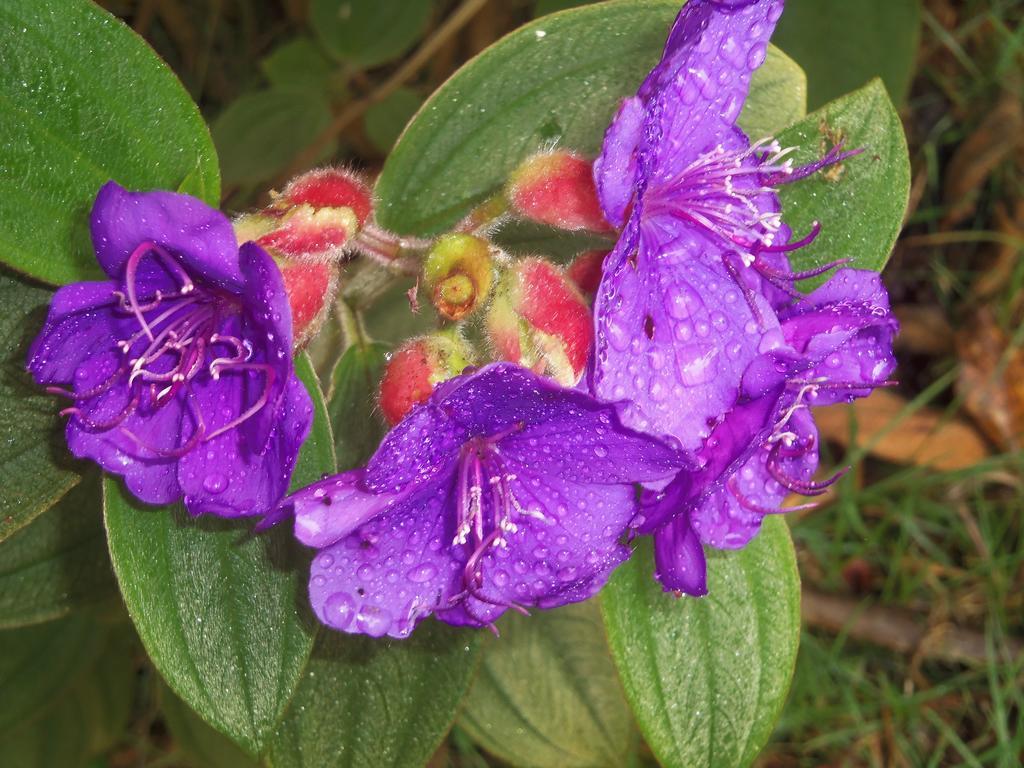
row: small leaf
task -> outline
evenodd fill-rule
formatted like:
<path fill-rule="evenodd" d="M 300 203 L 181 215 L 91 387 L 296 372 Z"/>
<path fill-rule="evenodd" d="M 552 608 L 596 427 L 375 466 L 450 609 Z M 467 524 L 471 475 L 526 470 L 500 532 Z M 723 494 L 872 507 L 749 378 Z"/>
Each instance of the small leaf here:
<path fill-rule="evenodd" d="M 19 768 L 73 768 L 85 765 L 90 756 L 107 750 L 123 737 L 134 698 L 133 636 L 122 628 L 111 630 L 101 654 L 92 665 L 73 674 L 60 694 L 51 697 L 42 711 L 12 730 L 0 733 L 0 752 L 5 764 Z M 45 625 L 54 633 L 61 633 L 67 626 L 62 622 Z"/>
<path fill-rule="evenodd" d="M 423 35 L 432 10 L 432 0 L 312 0 L 310 11 L 311 25 L 325 49 L 335 56 L 357 67 L 368 68 L 396 59 L 408 50 Z"/>
<path fill-rule="evenodd" d="M 66 447 L 61 419 L 57 415 L 62 404 L 35 384 L 25 369 L 27 350 L 44 322 L 52 292 L 0 269 L 0 361 L 0 510 L 0 541 L 4 540 L 51 506 L 80 480 Z"/>
<path fill-rule="evenodd" d="M 104 644 L 106 631 L 90 613 L 80 613 L 57 621 L 0 632 L 0 689 L 5 693 L 0 699 L 0 734 L 9 732 L 14 727 L 29 720 L 58 698 L 79 672 L 91 666 L 99 656 Z"/>
<path fill-rule="evenodd" d="M 255 768 L 260 765 L 241 750 L 228 738 L 205 722 L 165 685 L 160 686 L 160 709 L 176 745 L 197 765 L 206 768 Z"/>
<path fill-rule="evenodd" d="M 338 468 L 343 471 L 359 466 L 367 461 L 376 449 L 386 429 L 377 407 L 376 400 L 381 376 L 386 362 L 387 346 L 379 343 L 355 344 L 346 350 L 333 371 L 328 410 L 334 434 Z"/>
<path fill-rule="evenodd" d="M 794 668 L 800 628 L 800 588 L 795 556 L 786 521 L 778 516 L 768 516 L 759 535 L 744 550 L 725 552 L 708 549 L 709 595 L 700 599 L 667 595 L 653 578 L 653 558 L 649 541 L 644 540 L 630 560 L 616 572 L 600 598 L 611 649 L 639 726 L 659 762 L 668 768 L 696 768 L 700 766 L 736 768 L 750 764 L 769 737 L 786 697 Z"/>
<path fill-rule="evenodd" d="M 269 179 L 281 170 L 329 124 L 331 116 L 326 97 L 321 91 L 286 89 L 271 89 L 244 94 L 229 105 L 213 122 L 212 131 L 219 155 L 224 184 L 256 183 Z"/>
<path fill-rule="evenodd" d="M 387 154 L 392 148 L 406 125 L 422 104 L 423 98 L 419 93 L 407 88 L 400 88 L 382 100 L 375 103 L 367 109 L 364 119 L 366 133 L 372 144 L 383 154 Z"/>
<path fill-rule="evenodd" d="M 810 107 L 816 108 L 862 86 L 874 77 L 881 77 L 894 101 L 902 104 L 910 85 L 918 44 L 921 15 L 920 0 L 789 0 L 772 39 L 810 74 L 809 93 Z"/>
<path fill-rule="evenodd" d="M 785 220 L 798 238 L 807 233 L 815 220 L 820 220 L 823 230 L 811 245 L 796 252 L 792 260 L 794 269 L 806 269 L 839 259 L 849 259 L 854 267 L 882 271 L 902 226 L 909 196 L 910 172 L 908 152 L 901 122 L 881 82 L 876 80 L 867 86 L 838 100 L 811 114 L 779 135 L 782 146 L 796 146 L 799 150 L 791 156 L 795 165 L 817 161 L 838 140 L 848 149 L 863 148 L 863 153 L 796 183 L 784 186 L 780 190 Z"/>
<path fill-rule="evenodd" d="M 270 84 L 277 89 L 307 89 L 325 91 L 334 68 L 332 64 L 313 41 L 307 38 L 299 37 L 279 45 L 267 56 L 261 60 L 260 67 Z"/>
<path fill-rule="evenodd" d="M 130 496 L 119 481 L 109 478 L 104 481 L 105 511 L 110 552 L 126 606 L 151 659 L 175 692 L 215 727 L 232 738 L 249 753 L 258 755 L 291 697 L 312 647 L 315 622 L 308 610 L 305 595 L 305 558 L 285 524 L 265 535 L 250 534 L 251 521 L 228 521 L 208 517 L 190 518 L 180 504 L 164 508 L 147 507 Z M 313 396 L 316 409 L 313 431 L 302 447 L 291 487 L 298 488 L 334 471 L 333 444 L 325 407 L 308 358 L 303 355 L 296 360 L 296 369 Z"/>
<path fill-rule="evenodd" d="M 372 639 L 323 630 L 290 709 L 271 746 L 268 758 L 273 768 L 418 768 L 425 765 L 451 726 L 458 705 L 470 683 L 477 666 L 477 631 L 457 630 L 433 621 L 421 624 L 409 639 L 398 641 Z"/>
<path fill-rule="evenodd" d="M 109 599 L 118 593 L 107 550 L 102 518 L 100 483 L 98 473 L 92 473 L 55 504 L 50 513 L 41 516 L 0 545 L 0 628 L 16 627 L 55 619 L 78 607 Z"/>
<path fill-rule="evenodd" d="M 627 764 L 635 742 L 635 726 L 609 651 L 596 600 L 524 616 L 510 612 L 500 622 L 501 636 L 485 644 L 481 669 L 460 713 L 459 724 L 481 747 L 513 765 L 534 768 L 616 768 Z"/>
<path fill-rule="evenodd" d="M 55 284 L 102 278 L 89 238 L 86 216 L 101 185 L 112 178 L 130 189 L 175 188 L 198 167 L 206 200 L 215 205 L 220 195 L 217 159 L 204 121 L 178 80 L 139 36 L 89 0 L 5 0 L 0 6 L 0 164 L 5 177 L 0 202 L 0 261 L 35 277 Z"/>
<path fill-rule="evenodd" d="M 632 93 L 659 58 L 670 25 L 680 7 L 677 0 L 622 0 L 578 8 L 537 20 L 511 33 L 465 65 L 430 98 L 408 127 L 387 160 L 375 188 L 380 201 L 377 213 L 382 226 L 404 234 L 430 236 L 444 231 L 500 188 L 525 157 L 552 143 L 594 156 L 599 151 L 604 133 L 621 99 Z M 740 117 L 745 127 L 758 134 L 774 132 L 804 112 L 804 86 L 800 69 L 775 49 L 770 49 L 767 63 L 756 73 L 747 109 L 753 118 Z"/>

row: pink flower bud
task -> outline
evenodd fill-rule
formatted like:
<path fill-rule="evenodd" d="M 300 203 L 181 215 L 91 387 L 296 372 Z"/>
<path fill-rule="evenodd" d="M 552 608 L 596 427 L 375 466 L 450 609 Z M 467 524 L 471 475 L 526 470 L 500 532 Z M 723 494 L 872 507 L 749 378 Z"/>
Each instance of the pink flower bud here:
<path fill-rule="evenodd" d="M 495 298 L 488 311 L 486 323 L 487 334 L 497 356 L 550 376 L 565 386 L 575 385 L 583 374 L 593 342 L 593 321 L 585 300 L 569 279 L 557 267 L 540 258 L 528 258 L 514 265 L 503 277 Z"/>
<path fill-rule="evenodd" d="M 517 168 L 511 176 L 506 192 L 511 207 L 520 216 L 561 229 L 606 232 L 612 228 L 604 218 L 598 201 L 591 162 L 576 154 L 564 151 L 555 151 L 534 155 Z"/>
<path fill-rule="evenodd" d="M 449 320 L 458 321 L 469 315 L 484 303 L 491 289 L 493 268 L 488 242 L 473 235 L 456 233 L 443 236 L 433 245 L 424 262 L 423 271 L 424 283 L 434 305 L 442 316 Z"/>
<path fill-rule="evenodd" d="M 397 424 L 416 405 L 427 400 L 436 385 L 459 374 L 472 363 L 472 354 L 463 339 L 453 332 L 441 332 L 433 335 L 411 339 L 392 354 L 386 367 L 380 384 L 379 401 L 382 412 L 391 425 Z"/>

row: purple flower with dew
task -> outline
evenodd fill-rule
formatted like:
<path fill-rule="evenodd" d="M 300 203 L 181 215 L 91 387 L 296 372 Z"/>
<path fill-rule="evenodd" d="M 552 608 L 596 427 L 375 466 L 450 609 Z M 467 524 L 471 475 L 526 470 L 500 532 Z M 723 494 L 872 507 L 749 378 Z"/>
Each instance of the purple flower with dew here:
<path fill-rule="evenodd" d="M 446 382 L 390 432 L 365 467 L 328 478 L 286 498 L 278 515 L 294 513 L 296 538 L 320 551 L 313 560 L 309 591 L 312 605 L 322 623 L 345 632 L 404 637 L 428 614 L 454 625 L 489 626 L 507 609 L 548 608 L 585 599 L 597 592 L 614 568 L 629 555 L 620 539 L 639 508 L 634 483 L 670 479 L 687 463 L 684 455 L 658 439 L 623 428 L 613 407 L 511 364 L 497 363 Z"/>
<path fill-rule="evenodd" d="M 740 402 L 713 431 L 700 452 L 701 470 L 682 474 L 661 492 L 645 491 L 639 525 L 642 531 L 653 533 L 658 577 L 667 588 L 693 594 L 705 594 L 706 586 L 702 543 L 727 550 L 743 547 L 755 536 L 765 515 L 813 506 L 782 508 L 783 499 L 791 492 L 813 497 L 822 494 L 839 475 L 821 482 L 812 479 L 818 464 L 818 434 L 810 408 L 866 396 L 877 386 L 886 386 L 896 365 L 891 346 L 899 326 L 890 311 L 887 294 L 877 273 L 843 268 L 810 295 L 780 310 L 781 331 L 785 343 L 765 354 L 745 375 Z"/>
<path fill-rule="evenodd" d="M 625 100 L 608 131 L 594 171 L 602 207 L 610 222 L 624 228 L 613 252 L 606 258 L 604 275 L 595 300 L 596 354 L 591 380 L 592 392 L 603 400 L 625 401 L 622 418 L 632 428 L 673 437 L 687 450 L 697 450 L 736 399 L 744 370 L 768 347 L 778 344 L 779 327 L 773 310 L 797 293 L 792 283 L 835 265 L 807 274 L 792 274 L 786 253 L 811 241 L 818 228 L 802 240 L 788 244 L 790 232 L 781 220 L 775 185 L 805 177 L 827 164 L 848 157 L 837 148 L 813 166 L 794 168 L 784 149 L 771 139 L 751 143 L 736 123 L 747 94 L 751 75 L 765 60 L 769 38 L 782 11 L 781 0 L 716 1 L 690 0 L 682 9 L 668 37 L 663 57 L 634 96 Z"/>
<path fill-rule="evenodd" d="M 182 498 L 191 514 L 210 513 L 227 517 L 267 513 L 285 494 L 300 447 L 312 424 L 312 402 L 293 371 L 291 317 L 282 277 L 269 255 L 251 242 L 238 247 L 229 219 L 193 197 L 167 192 L 132 193 L 111 182 L 100 190 L 91 214 L 91 230 L 96 256 L 109 281 L 70 284 L 56 291 L 44 327 L 29 351 L 28 368 L 38 383 L 74 402 L 61 413 L 70 417 L 65 434 L 73 455 L 94 460 L 108 472 L 123 476 L 129 490 L 144 502 L 163 505 Z"/>

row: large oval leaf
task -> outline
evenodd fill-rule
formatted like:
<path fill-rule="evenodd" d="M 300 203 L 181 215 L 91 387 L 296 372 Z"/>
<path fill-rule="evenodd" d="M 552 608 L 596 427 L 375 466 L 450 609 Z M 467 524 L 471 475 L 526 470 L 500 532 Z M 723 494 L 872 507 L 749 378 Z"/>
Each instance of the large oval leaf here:
<path fill-rule="evenodd" d="M 100 483 L 98 473 L 92 473 L 59 501 L 49 513 L 41 516 L 0 545 L 0 629 L 51 620 L 67 613 L 74 608 L 109 599 L 118 593 L 111 567 L 102 520 Z"/>
<path fill-rule="evenodd" d="M 454 720 L 456 709 L 477 669 L 477 632 L 456 629 L 431 621 L 420 625 L 409 639 L 398 641 L 373 639 L 323 630 L 290 709 L 270 749 L 269 761 L 273 768 L 421 768 L 437 748 Z"/>
<path fill-rule="evenodd" d="M 314 621 L 305 604 L 305 557 L 284 524 L 267 535 L 254 536 L 249 531 L 251 521 L 234 522 L 208 518 L 191 519 L 180 504 L 165 508 L 147 507 L 130 496 L 119 481 L 109 478 L 104 481 L 105 511 L 110 552 L 125 603 L 151 659 L 175 692 L 204 718 L 252 754 L 258 755 L 291 697 L 312 647 Z M 333 443 L 323 401 L 308 357 L 300 356 L 295 366 L 317 405 L 313 431 L 302 448 L 292 482 L 293 488 L 305 485 L 334 470 Z"/>
<path fill-rule="evenodd" d="M 636 742 L 634 722 L 609 651 L 596 600 L 542 612 L 526 617 L 510 612 L 500 621 L 501 636 L 487 643 L 478 676 L 461 711 L 459 723 L 477 743 L 509 764 L 526 768 L 615 768 L 629 764 L 629 756 Z"/>
<path fill-rule="evenodd" d="M 377 213 L 382 225 L 400 233 L 427 236 L 444 231 L 503 184 L 512 170 L 530 154 L 556 141 L 564 147 L 595 154 L 620 99 L 632 93 L 658 59 L 670 25 L 680 6 L 678 0 L 623 0 L 575 9 L 539 19 L 511 33 L 463 67 L 430 98 L 407 128 L 386 163 L 375 189 L 380 201 Z M 743 126 L 755 136 L 774 132 L 803 115 L 806 85 L 801 69 L 773 47 L 764 66 L 756 73 Z"/>
<path fill-rule="evenodd" d="M 800 588 L 795 556 L 786 521 L 777 516 L 766 518 L 761 533 L 747 548 L 733 553 L 708 550 L 709 595 L 700 599 L 667 595 L 653 578 L 653 556 L 647 540 L 615 575 L 600 598 L 610 643 L 628 698 L 647 742 L 663 766 L 686 768 L 705 766 L 736 768 L 750 764 L 768 738 L 786 697 L 795 664 L 800 625 Z"/>
<path fill-rule="evenodd" d="M 119 21 L 87 0 L 5 0 L 0 6 L 0 176 L 0 259 L 18 270 L 55 284 L 101 277 L 88 235 L 86 215 L 100 186 L 111 178 L 130 188 L 177 188 L 188 178 L 188 190 L 215 204 L 220 194 L 217 162 L 205 123 L 180 83 L 145 42 Z"/>
<path fill-rule="evenodd" d="M 792 155 L 795 164 L 809 163 L 819 158 L 837 141 L 842 141 L 848 149 L 863 148 L 863 153 L 806 179 L 781 189 L 784 218 L 798 237 L 809 231 L 815 219 L 822 223 L 822 231 L 813 244 L 794 253 L 792 261 L 795 269 L 806 269 L 839 259 L 849 259 L 852 266 L 880 271 L 887 261 L 903 223 L 909 195 L 910 179 L 909 157 L 902 124 L 880 80 L 875 80 L 867 86 L 825 106 L 782 133 L 778 140 L 785 146 L 795 146 L 799 150 Z"/>
<path fill-rule="evenodd" d="M 44 321 L 51 292 L 0 268 L 0 365 L 0 542 L 5 539 L 52 505 L 81 479 L 75 471 L 65 445 L 62 423 L 57 414 L 60 407 L 57 400 L 37 387 L 25 369 L 27 349 Z"/>

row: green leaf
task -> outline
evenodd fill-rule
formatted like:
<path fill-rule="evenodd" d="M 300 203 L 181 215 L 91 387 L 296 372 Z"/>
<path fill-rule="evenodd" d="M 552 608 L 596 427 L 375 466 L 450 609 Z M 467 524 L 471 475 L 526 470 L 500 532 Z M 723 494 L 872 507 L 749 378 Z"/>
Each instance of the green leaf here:
<path fill-rule="evenodd" d="M 212 124 L 212 133 L 220 158 L 224 184 L 257 183 L 269 179 L 281 170 L 320 133 L 328 126 L 331 118 L 330 109 L 324 94 L 315 90 L 271 89 L 244 94 L 228 106 Z"/>
<path fill-rule="evenodd" d="M 611 649 L 639 726 L 659 762 L 668 768 L 709 766 L 733 768 L 749 765 L 766 742 L 783 705 L 791 681 L 799 639 L 800 619 L 800 587 L 794 551 L 785 520 L 778 516 L 766 517 L 760 534 L 744 550 L 725 552 L 708 549 L 709 595 L 700 599 L 671 596 L 653 578 L 653 555 L 648 541 L 644 541 L 630 560 L 615 573 L 600 598 Z"/>
<path fill-rule="evenodd" d="M 479 674 L 461 711 L 459 724 L 480 746 L 512 765 L 533 768 L 615 768 L 626 765 L 636 740 L 634 722 L 609 651 L 596 600 L 524 616 L 510 612 L 500 621 L 500 636 L 486 644 Z"/>
<path fill-rule="evenodd" d="M 566 10 L 595 2 L 595 0 L 537 0 L 534 7 L 533 14 L 534 18 L 536 18 L 556 12 Z"/>
<path fill-rule="evenodd" d="M 0 509 L 0 541 L 4 540 L 51 506 L 80 480 L 65 446 L 63 427 L 57 414 L 62 404 L 35 384 L 25 369 L 27 350 L 44 322 L 51 292 L 0 269 L 0 366 Z M 4 120 L 0 109 L 0 123 Z"/>
<path fill-rule="evenodd" d="M 380 380 L 386 361 L 388 346 L 379 343 L 353 344 L 346 350 L 333 371 L 328 410 L 334 435 L 338 466 L 340 470 L 348 470 L 365 463 L 376 449 L 387 428 L 377 410 L 376 399 Z"/>
<path fill-rule="evenodd" d="M 77 674 L 95 662 L 103 648 L 106 630 L 89 613 L 80 613 L 57 621 L 0 632 L 0 689 L 5 693 L 0 699 L 0 734 L 6 733 L 44 710 L 73 680 Z"/>
<path fill-rule="evenodd" d="M 166 685 L 161 685 L 160 690 L 160 708 L 175 743 L 189 758 L 191 762 L 202 768 L 255 768 L 260 765 L 241 750 L 228 738 L 207 724 Z"/>
<path fill-rule="evenodd" d="M 365 113 L 364 122 L 367 136 L 373 145 L 383 154 L 387 154 L 392 148 L 408 122 L 423 103 L 423 97 L 417 92 L 407 88 L 399 88 L 384 99 L 371 105 Z"/>
<path fill-rule="evenodd" d="M 107 750 L 123 737 L 134 698 L 133 638 L 130 633 L 116 629 L 108 633 L 106 645 L 101 654 L 90 667 L 74 673 L 60 693 L 51 697 L 42 711 L 10 731 L 0 733 L 0 751 L 6 764 L 23 768 L 71 768 L 84 765 L 90 756 Z M 47 626 L 53 634 L 62 632 L 66 625 L 60 621 Z"/>
<path fill-rule="evenodd" d="M 905 98 L 912 78 L 919 37 L 921 14 L 920 0 L 788 0 L 773 40 L 810 74 L 809 99 L 812 108 L 816 108 L 864 84 L 874 77 L 881 77 L 894 101 L 901 104 Z"/>
<path fill-rule="evenodd" d="M 909 195 L 910 169 L 907 147 L 901 122 L 881 82 L 877 81 L 822 108 L 779 135 L 781 145 L 799 147 L 792 156 L 795 165 L 812 162 L 819 158 L 839 139 L 847 149 L 864 148 L 863 153 L 796 183 L 782 187 L 780 191 L 785 220 L 798 238 L 807 233 L 816 219 L 821 221 L 822 231 L 813 244 L 794 253 L 792 260 L 794 269 L 806 269 L 839 259 L 849 259 L 854 267 L 881 271 L 887 261 L 903 223 Z"/>
<path fill-rule="evenodd" d="M 100 483 L 98 473 L 92 473 L 54 506 L 50 513 L 41 516 L 0 545 L 0 628 L 15 627 L 50 620 L 64 615 L 75 608 L 106 600 L 118 593 L 111 567 L 102 520 Z"/>
<path fill-rule="evenodd" d="M 111 178 L 132 189 L 175 188 L 197 168 L 205 200 L 216 205 L 220 194 L 217 161 L 205 123 L 181 84 L 146 43 L 126 26 L 88 0 L 5 0 L 0 6 L 0 160 L 4 181 L 0 202 L 0 260 L 25 273 L 55 284 L 101 278 L 88 234 L 87 216 L 99 187 Z"/>
<path fill-rule="evenodd" d="M 465 65 L 432 96 L 409 125 L 386 162 L 375 189 L 380 201 L 377 213 L 381 226 L 404 234 L 430 236 L 444 231 L 502 186 L 509 175 L 526 157 L 557 140 L 558 145 L 594 155 L 599 151 L 603 135 L 621 99 L 633 93 L 650 68 L 658 61 L 668 29 L 680 6 L 677 0 L 621 0 L 571 10 L 535 21 L 511 33 Z M 770 49 L 767 63 L 756 73 L 748 109 L 754 119 L 740 118 L 746 128 L 757 134 L 775 131 L 803 113 L 804 98 L 802 72 L 776 49 Z"/>
<path fill-rule="evenodd" d="M 366 638 L 323 630 L 289 712 L 270 747 L 269 762 L 275 768 L 383 768 L 403 766 L 418 768 L 425 765 L 450 728 L 458 705 L 470 683 L 477 666 L 477 632 L 455 629 L 431 620 L 420 625 L 408 640 L 396 641 Z"/>
<path fill-rule="evenodd" d="M 325 91 L 334 69 L 332 64 L 313 41 L 307 38 L 299 37 L 288 41 L 278 46 L 260 62 L 260 67 L 270 84 L 279 89 L 307 89 Z"/>
<path fill-rule="evenodd" d="M 307 607 L 305 592 L 306 558 L 285 524 L 262 536 L 250 534 L 251 522 L 189 517 L 180 503 L 163 509 L 144 506 L 128 494 L 121 482 L 108 477 L 104 482 L 105 510 L 109 549 L 125 603 L 151 659 L 173 690 L 205 719 L 253 755 L 260 753 L 295 689 L 313 643 L 314 620 Z M 299 356 L 295 368 L 313 396 L 316 409 L 313 432 L 302 448 L 292 482 L 293 489 L 317 480 L 323 472 L 334 472 L 333 443 L 325 410 L 308 357 Z"/>
<path fill-rule="evenodd" d="M 432 0 L 312 0 L 310 11 L 310 23 L 324 48 L 333 55 L 357 67 L 368 68 L 396 59 L 412 47 L 423 34 L 432 11 Z"/>

